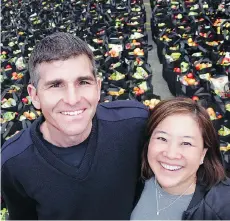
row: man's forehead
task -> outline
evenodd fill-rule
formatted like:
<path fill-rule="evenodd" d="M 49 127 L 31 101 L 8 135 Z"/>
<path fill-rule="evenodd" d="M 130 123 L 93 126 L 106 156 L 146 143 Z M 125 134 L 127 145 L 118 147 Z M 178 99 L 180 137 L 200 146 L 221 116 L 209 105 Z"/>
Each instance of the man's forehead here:
<path fill-rule="evenodd" d="M 37 66 L 37 72 L 39 75 L 40 80 L 47 81 L 53 80 L 56 79 L 61 79 L 66 80 L 67 77 L 69 81 L 70 80 L 77 80 L 77 79 L 86 77 L 90 78 L 90 77 L 94 78 L 93 70 L 93 66 L 91 65 L 90 64 L 89 68 L 83 67 L 85 68 L 80 68 L 68 69 L 66 72 L 63 68 L 61 72 L 60 70 L 65 61 L 63 60 L 56 60 L 58 61 L 44 62 L 42 63 Z"/>

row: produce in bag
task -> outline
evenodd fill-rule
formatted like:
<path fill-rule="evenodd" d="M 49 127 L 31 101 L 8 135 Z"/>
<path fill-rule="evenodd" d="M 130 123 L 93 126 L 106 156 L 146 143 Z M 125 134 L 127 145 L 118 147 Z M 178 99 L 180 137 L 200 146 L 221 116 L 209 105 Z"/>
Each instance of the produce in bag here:
<path fill-rule="evenodd" d="M 136 48 L 136 50 L 135 48 L 133 52 L 128 52 L 129 55 L 144 56 L 144 50 L 140 48 Z"/>
<path fill-rule="evenodd" d="M 218 135 L 222 136 L 226 136 L 230 135 L 230 129 L 225 126 L 224 126 L 218 131 Z"/>
<path fill-rule="evenodd" d="M 143 94 L 149 90 L 148 86 L 146 81 L 144 81 L 139 83 L 138 82 L 137 87 L 136 85 L 133 89 L 133 93 L 138 96 Z"/>
<path fill-rule="evenodd" d="M 125 46 L 125 49 L 129 49 L 127 50 L 134 48 L 136 46 L 141 46 L 141 43 L 139 42 L 135 39 L 134 40 L 133 39 L 131 43 L 127 43 Z"/>
<path fill-rule="evenodd" d="M 1 102 L 1 108 L 7 108 L 16 106 L 16 101 L 12 98 L 8 98 L 10 99 L 3 98 L 3 100 Z"/>
<path fill-rule="evenodd" d="M 188 86 L 195 86 L 199 85 L 199 81 L 197 80 L 192 72 L 189 73 L 180 77 L 180 81 L 183 85 Z"/>
<path fill-rule="evenodd" d="M 17 112 L 7 112 L 0 114 L 2 115 L 0 119 L 1 123 L 4 123 L 8 121 L 14 120 L 15 118 L 18 114 Z"/>
<path fill-rule="evenodd" d="M 118 96 L 124 94 L 125 90 L 126 89 L 120 88 L 109 88 L 108 90 L 108 94 L 112 96 Z"/>
<path fill-rule="evenodd" d="M 220 96 L 221 97 L 225 97 L 225 90 L 224 88 L 225 86 L 228 82 L 228 76 L 216 76 L 218 77 L 214 78 L 213 77 L 210 79 L 211 87 L 216 95 Z"/>
<path fill-rule="evenodd" d="M 133 75 L 133 78 L 138 79 L 144 79 L 148 78 L 148 74 L 144 69 L 143 67 L 138 67 L 137 66 L 136 71 Z"/>
<path fill-rule="evenodd" d="M 217 64 L 219 64 L 223 66 L 229 66 L 230 64 L 230 52 L 226 52 L 222 54 L 226 55 L 225 56 L 220 58 L 217 62 Z"/>
<path fill-rule="evenodd" d="M 27 97 L 22 98 L 22 102 L 27 105 L 31 105 L 32 104 L 32 100 L 30 96 L 25 96 Z"/>
<path fill-rule="evenodd" d="M 129 39 L 132 39 L 130 40 L 142 38 L 145 36 L 143 34 L 136 32 L 135 33 L 130 35 Z"/>
<path fill-rule="evenodd" d="M 196 62 L 194 63 L 196 70 L 198 70 L 199 71 L 203 69 L 212 67 L 212 64 L 210 63 L 200 63 Z"/>
<path fill-rule="evenodd" d="M 118 81 L 125 78 L 125 75 L 117 71 L 116 71 L 111 75 L 110 75 L 108 79 L 110 80 L 117 81 Z"/>
<path fill-rule="evenodd" d="M 137 57 L 134 63 L 135 66 L 142 66 L 144 63 L 144 61 L 138 57 Z"/>
<path fill-rule="evenodd" d="M 113 69 L 120 67 L 122 64 L 121 62 L 116 62 L 118 63 L 112 63 L 109 68 L 110 70 Z"/>
<path fill-rule="evenodd" d="M 119 57 L 120 53 L 120 51 L 119 50 L 111 49 L 110 51 L 105 53 L 105 57 L 111 56 L 112 57 Z"/>
<path fill-rule="evenodd" d="M 151 99 L 149 100 L 145 100 L 144 99 L 143 104 L 146 106 L 151 110 L 161 101 L 158 99 Z"/>
<path fill-rule="evenodd" d="M 192 38 L 188 38 L 187 43 L 190 47 L 198 46 L 198 45 Z"/>
<path fill-rule="evenodd" d="M 181 65 L 180 72 L 182 72 L 183 73 L 188 71 L 189 69 L 189 63 L 187 62 L 183 62 L 185 61 L 181 62 L 181 63 L 180 67 Z M 177 70 L 174 72 L 178 72 L 178 68 Z"/>
<path fill-rule="evenodd" d="M 219 112 L 215 112 L 213 108 L 211 107 L 207 108 L 206 110 L 209 115 L 211 120 L 221 119 L 223 117 Z"/>
<path fill-rule="evenodd" d="M 36 111 L 37 115 L 37 116 L 36 115 L 33 111 L 26 111 L 19 117 L 19 121 L 22 121 L 27 119 L 30 120 L 36 120 L 34 119 L 38 118 L 36 117 L 41 115 L 41 112 L 40 111 Z"/>
<path fill-rule="evenodd" d="M 11 80 L 15 80 L 22 79 L 24 75 L 23 73 L 19 72 L 20 73 L 14 72 L 12 74 Z"/>
<path fill-rule="evenodd" d="M 170 55 L 165 54 L 165 58 L 170 62 L 172 62 L 178 60 L 181 56 L 182 54 L 179 52 L 174 52 Z"/>

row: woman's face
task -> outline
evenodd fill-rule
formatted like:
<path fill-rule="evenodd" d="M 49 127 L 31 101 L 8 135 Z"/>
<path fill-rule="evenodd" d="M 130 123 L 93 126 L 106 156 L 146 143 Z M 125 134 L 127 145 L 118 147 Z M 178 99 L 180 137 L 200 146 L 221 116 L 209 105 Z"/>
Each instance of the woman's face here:
<path fill-rule="evenodd" d="M 165 190 L 169 190 L 175 193 L 179 193 L 184 190 L 195 180 L 197 171 L 204 158 L 207 149 L 204 149 L 203 144 L 202 132 L 201 131 L 198 124 L 191 115 L 186 114 L 184 115 L 173 115 L 166 118 L 157 126 L 152 135 L 150 141 L 148 149 L 148 160 L 149 164 L 157 179 L 159 183 Z"/>

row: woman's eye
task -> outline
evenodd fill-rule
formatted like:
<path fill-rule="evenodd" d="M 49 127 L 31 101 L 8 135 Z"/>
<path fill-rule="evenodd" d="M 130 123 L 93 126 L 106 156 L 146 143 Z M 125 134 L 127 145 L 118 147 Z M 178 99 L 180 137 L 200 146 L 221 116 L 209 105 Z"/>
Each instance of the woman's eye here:
<path fill-rule="evenodd" d="M 165 138 L 161 137 L 157 137 L 158 140 L 165 141 L 166 143 L 167 140 Z"/>
<path fill-rule="evenodd" d="M 188 146 L 192 146 L 192 144 L 188 142 L 183 142 L 182 145 Z"/>

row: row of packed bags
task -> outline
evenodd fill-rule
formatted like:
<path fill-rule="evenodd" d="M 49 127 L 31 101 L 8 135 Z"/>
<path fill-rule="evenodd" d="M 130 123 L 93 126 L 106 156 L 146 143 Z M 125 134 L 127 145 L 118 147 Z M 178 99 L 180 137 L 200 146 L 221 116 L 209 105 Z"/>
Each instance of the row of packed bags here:
<path fill-rule="evenodd" d="M 29 75 L 27 67 L 28 58 L 35 44 L 47 35 L 57 31 L 63 31 L 75 34 L 86 41 L 94 53 L 99 74 L 102 80 L 102 89 L 100 102 L 107 102 L 117 100 L 121 100 L 134 99 L 142 102 L 151 109 L 159 102 L 160 96 L 153 95 L 152 78 L 152 71 L 150 66 L 147 62 L 148 56 L 148 51 L 152 48 L 148 43 L 148 39 L 145 25 L 146 19 L 146 15 L 143 1 L 96 1 L 92 0 L 87 2 L 81 1 L 74 1 L 68 2 L 64 1 L 34 1 L 26 2 L 22 1 L 16 4 L 12 1 L 4 1 L 2 5 L 2 14 L 3 18 L 2 29 L 2 43 L 1 58 L 2 62 L 1 75 L 2 91 L 1 100 L 1 139 L 3 143 L 24 128 L 28 127 L 34 120 L 42 114 L 32 106 L 30 97 L 28 96 L 26 88 L 29 82 Z"/>
<path fill-rule="evenodd" d="M 229 85 L 230 63 L 230 22 L 229 17 L 230 1 L 191 1 L 177 1 L 152 1 L 152 16 L 151 20 L 152 32 L 152 36 L 157 45 L 157 51 L 159 60 L 163 65 L 162 74 L 168 85 L 169 89 L 174 96 L 187 96 L 200 103 L 207 111 L 214 126 L 218 132 L 222 146 L 230 143 L 230 96 Z M 229 151 L 227 147 L 221 149 L 226 161 L 229 166 Z"/>

